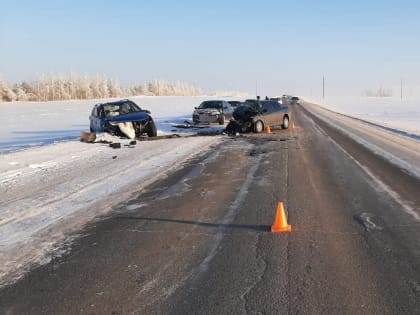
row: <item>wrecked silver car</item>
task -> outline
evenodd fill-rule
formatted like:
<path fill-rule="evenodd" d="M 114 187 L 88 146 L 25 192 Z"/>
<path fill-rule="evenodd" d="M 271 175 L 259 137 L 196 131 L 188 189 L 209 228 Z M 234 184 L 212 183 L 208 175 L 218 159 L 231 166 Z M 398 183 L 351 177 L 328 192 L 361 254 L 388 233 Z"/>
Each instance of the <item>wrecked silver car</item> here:
<path fill-rule="evenodd" d="M 119 101 L 96 104 L 92 110 L 90 117 L 90 131 L 95 133 L 102 132 L 107 132 L 113 135 L 124 137 L 131 139 L 137 138 L 146 135 L 150 137 L 154 137 L 157 136 L 157 130 L 154 121 L 150 115 L 150 111 L 140 108 L 137 104 L 130 100 L 121 100 Z"/>
<path fill-rule="evenodd" d="M 228 120 L 232 118 L 233 109 L 231 105 L 226 101 L 216 100 L 208 100 L 210 101 L 205 101 L 200 104 L 198 108 L 196 106 L 192 116 L 194 124 L 205 123 L 219 123 L 220 125 L 224 125 L 226 120 Z"/>

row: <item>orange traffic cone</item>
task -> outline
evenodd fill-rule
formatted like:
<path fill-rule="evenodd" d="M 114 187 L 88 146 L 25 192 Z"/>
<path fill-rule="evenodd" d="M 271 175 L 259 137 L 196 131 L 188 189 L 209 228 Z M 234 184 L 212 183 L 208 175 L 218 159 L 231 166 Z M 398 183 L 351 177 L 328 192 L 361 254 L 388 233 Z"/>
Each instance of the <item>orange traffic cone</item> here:
<path fill-rule="evenodd" d="M 265 131 L 266 134 L 271 134 L 272 133 L 270 127 L 271 126 L 266 126 Z"/>
<path fill-rule="evenodd" d="M 275 220 L 272 226 L 271 227 L 271 232 L 290 232 L 293 230 L 292 229 L 291 225 L 288 225 L 282 202 L 278 202 L 277 210 Z"/>
<path fill-rule="evenodd" d="M 295 129 L 295 125 L 293 120 L 292 123 L 292 129 Z"/>

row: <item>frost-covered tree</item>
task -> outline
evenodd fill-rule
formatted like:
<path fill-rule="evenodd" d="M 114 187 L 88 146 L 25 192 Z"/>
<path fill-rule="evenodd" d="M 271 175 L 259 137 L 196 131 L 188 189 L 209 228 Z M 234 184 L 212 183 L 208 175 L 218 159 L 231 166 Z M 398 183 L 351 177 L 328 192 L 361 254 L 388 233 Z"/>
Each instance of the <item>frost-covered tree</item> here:
<path fill-rule="evenodd" d="M 110 79 L 109 81 L 108 79 L 108 90 L 111 97 L 120 97 L 124 94 L 123 93 L 118 81 Z"/>
<path fill-rule="evenodd" d="M 28 95 L 27 94 L 21 86 L 17 85 L 15 85 L 13 89 L 13 93 L 14 92 L 16 96 L 16 100 L 19 101 L 28 101 L 29 99 Z"/>
<path fill-rule="evenodd" d="M 104 98 L 108 98 L 110 95 L 109 96 L 109 91 L 106 77 L 105 76 L 100 80 L 99 87 L 99 91 L 100 97 Z"/>
<path fill-rule="evenodd" d="M 72 72 L 69 76 L 51 74 L 42 76 L 38 79 L 31 82 L 24 82 L 13 85 L 13 88 L 9 88 L 3 81 L 0 81 L 0 101 L 12 101 L 16 100 L 23 101 L 46 101 L 76 99 L 106 98 L 113 97 L 126 97 L 134 95 L 143 95 L 152 96 L 156 95 L 163 96 L 189 96 L 202 95 L 202 90 L 190 84 L 179 81 L 173 82 L 162 80 L 147 81 L 137 85 L 133 85 L 127 88 L 122 87 L 118 80 L 96 75 L 92 77 L 87 75 L 81 76 Z"/>
<path fill-rule="evenodd" d="M 12 89 L 9 88 L 4 82 L 0 80 L 0 101 L 12 101 L 16 100 L 16 96 Z"/>

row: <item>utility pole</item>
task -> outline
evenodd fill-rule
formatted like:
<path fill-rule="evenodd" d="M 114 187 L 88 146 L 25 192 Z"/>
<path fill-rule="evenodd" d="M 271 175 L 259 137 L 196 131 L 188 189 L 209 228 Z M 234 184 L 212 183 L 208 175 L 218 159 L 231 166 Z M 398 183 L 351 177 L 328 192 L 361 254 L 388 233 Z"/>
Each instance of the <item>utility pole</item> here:
<path fill-rule="evenodd" d="M 403 98 L 403 80 L 401 77 L 400 86 L 400 91 L 401 101 Z"/>
<path fill-rule="evenodd" d="M 325 96 L 325 78 L 323 75 L 322 81 L 323 79 L 322 83 L 323 81 L 322 92 L 322 97 L 324 100 Z"/>
<path fill-rule="evenodd" d="M 255 93 L 257 99 L 258 93 L 258 88 L 257 79 L 255 82 Z"/>

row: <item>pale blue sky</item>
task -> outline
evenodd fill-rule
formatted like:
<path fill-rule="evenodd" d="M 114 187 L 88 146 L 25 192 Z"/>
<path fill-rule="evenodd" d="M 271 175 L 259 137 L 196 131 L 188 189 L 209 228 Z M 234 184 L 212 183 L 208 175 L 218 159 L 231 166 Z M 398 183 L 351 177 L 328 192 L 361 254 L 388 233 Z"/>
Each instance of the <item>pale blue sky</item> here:
<path fill-rule="evenodd" d="M 362 88 L 398 87 L 401 77 L 411 89 L 420 89 L 420 1 L 355 0 L 351 1 L 329 0 L 322 1 L 230 0 L 195 1 L 191 0 L 137 0 L 89 0 L 42 0 L 32 1 L 0 0 L 0 76 L 10 83 L 37 78 L 40 74 L 59 73 L 68 74 L 72 71 L 82 74 L 106 74 L 126 85 L 152 79 L 179 80 L 193 83 L 207 90 L 236 90 L 254 92 L 257 79 L 259 94 L 280 94 L 287 92 L 303 95 L 319 94 L 323 75 L 326 76 L 327 90 L 348 94 L 359 93 Z"/>

